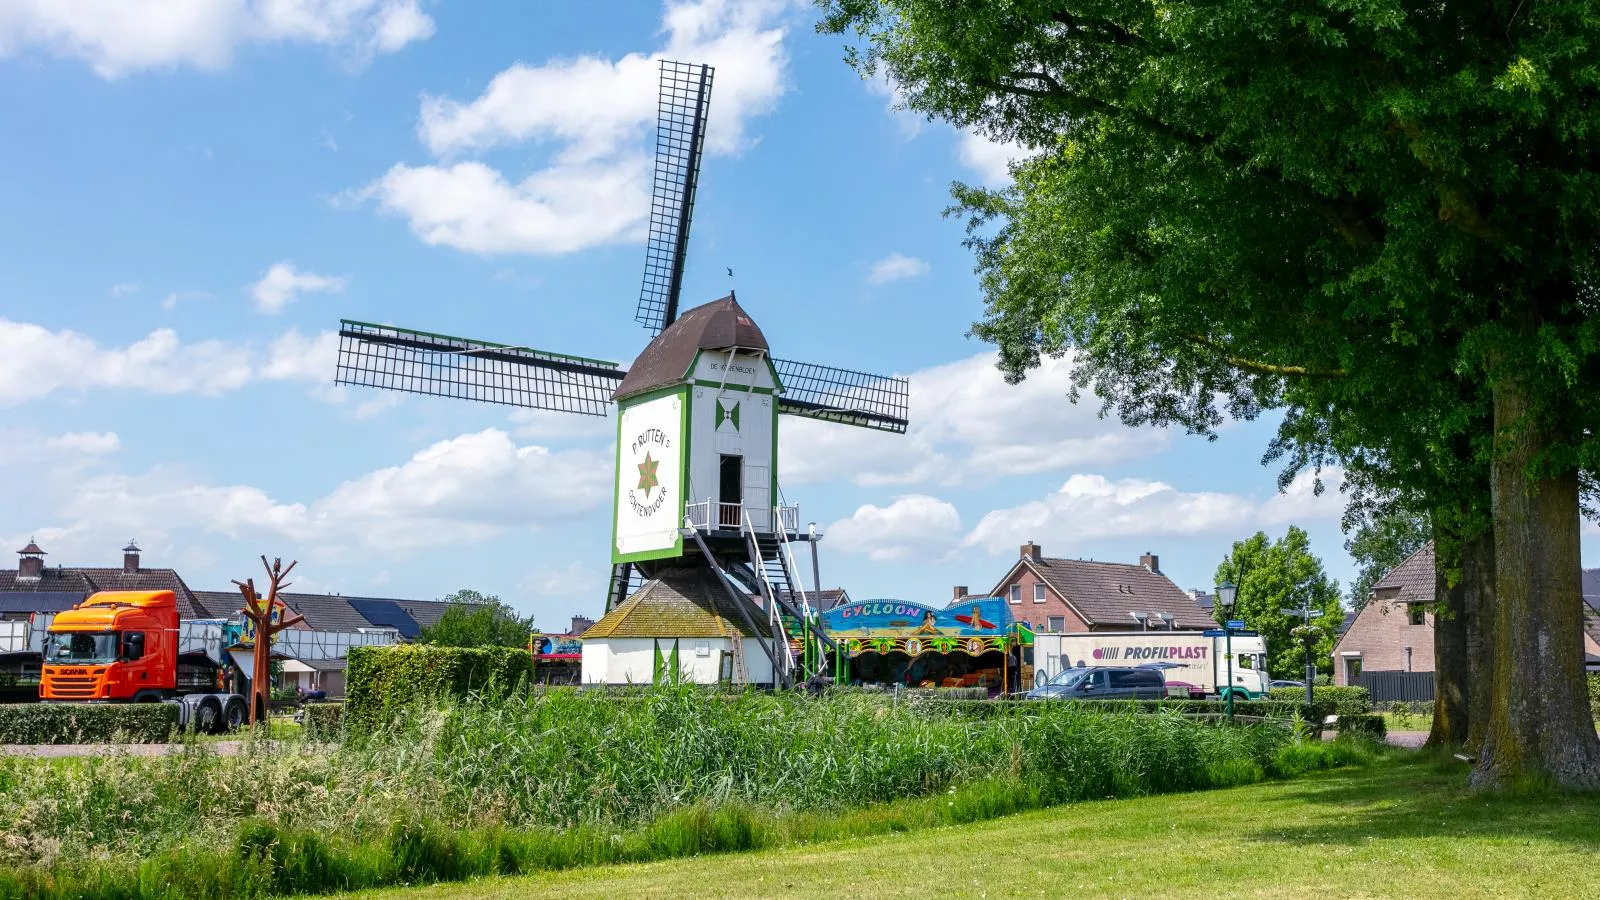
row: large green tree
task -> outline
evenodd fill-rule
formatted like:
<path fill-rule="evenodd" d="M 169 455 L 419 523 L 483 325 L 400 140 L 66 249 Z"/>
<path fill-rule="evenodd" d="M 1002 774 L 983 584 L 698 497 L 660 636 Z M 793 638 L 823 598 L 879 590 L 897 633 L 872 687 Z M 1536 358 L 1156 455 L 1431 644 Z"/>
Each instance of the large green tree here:
<path fill-rule="evenodd" d="M 1244 621 L 1247 628 L 1258 631 L 1267 639 L 1269 671 L 1274 678 L 1301 679 L 1305 673 L 1305 647 L 1291 632 L 1304 620 L 1282 613 L 1286 609 L 1302 609 L 1302 603 L 1323 614 L 1310 623 L 1321 632 L 1312 650 L 1320 674 L 1331 674 L 1331 656 L 1337 627 L 1343 617 L 1338 582 L 1328 579 L 1320 559 L 1311 552 L 1306 532 L 1291 525 L 1283 538 L 1273 541 L 1262 531 L 1243 541 L 1235 542 L 1229 555 L 1218 564 L 1214 583 L 1232 582 L 1238 586 L 1232 617 Z"/>
<path fill-rule="evenodd" d="M 1370 597 L 1374 585 L 1402 562 L 1422 548 L 1431 540 L 1431 530 L 1428 517 L 1402 508 L 1367 518 L 1356 525 L 1344 544 L 1346 550 L 1358 566 L 1358 575 L 1349 590 L 1348 603 L 1353 610 L 1359 610 Z"/>
<path fill-rule="evenodd" d="M 1493 688 L 1475 781 L 1490 786 L 1528 775 L 1572 786 L 1600 786 L 1600 746 L 1587 713 L 1578 609 L 1579 474 L 1590 461 L 1600 360 L 1592 271 L 1600 250 L 1600 107 L 1599 18 L 1588 0 L 1442 4 L 1400 0 L 1230 0 L 1153 4 L 1131 0 L 823 0 L 823 30 L 858 35 L 851 60 L 863 69 L 885 68 L 911 109 L 1034 149 L 1006 192 L 957 191 L 977 226 L 972 237 L 991 312 L 975 331 L 998 345 L 1007 374 L 1020 379 L 1045 354 L 1074 353 L 1076 385 L 1094 390 L 1124 421 L 1180 424 L 1196 431 L 1290 401 L 1310 412 L 1393 411 L 1448 373 L 1486 389 L 1494 539 Z"/>
<path fill-rule="evenodd" d="M 535 626 L 532 615 L 523 617 L 496 596 L 483 594 L 465 588 L 442 598 L 448 605 L 436 624 L 421 629 L 421 642 L 446 646 L 465 647 L 501 646 L 506 647 L 527 647 Z"/>

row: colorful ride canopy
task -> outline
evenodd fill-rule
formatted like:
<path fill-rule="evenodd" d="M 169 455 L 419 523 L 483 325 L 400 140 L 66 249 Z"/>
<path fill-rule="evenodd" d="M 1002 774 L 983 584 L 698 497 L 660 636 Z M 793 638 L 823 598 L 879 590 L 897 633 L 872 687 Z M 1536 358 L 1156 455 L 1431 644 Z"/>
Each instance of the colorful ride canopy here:
<path fill-rule="evenodd" d="M 1004 598 L 983 598 L 961 601 L 946 608 L 935 608 L 908 602 L 888 599 L 855 601 L 826 611 L 822 616 L 823 630 L 832 635 L 849 637 L 1004 636 L 1016 622 Z"/>

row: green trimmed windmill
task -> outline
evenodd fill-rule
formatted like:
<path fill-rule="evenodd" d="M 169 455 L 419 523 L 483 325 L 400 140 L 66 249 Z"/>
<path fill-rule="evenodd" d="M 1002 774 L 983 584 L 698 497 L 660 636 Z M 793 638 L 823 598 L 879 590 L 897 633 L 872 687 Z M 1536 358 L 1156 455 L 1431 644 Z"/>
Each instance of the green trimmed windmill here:
<path fill-rule="evenodd" d="M 773 357 L 764 335 L 733 294 L 679 314 L 679 302 L 713 74 L 710 66 L 662 61 L 655 168 L 644 280 L 635 318 L 654 336 L 630 367 L 585 357 L 346 320 L 341 322 L 336 382 L 601 417 L 617 406 L 618 434 L 611 556 L 613 570 L 601 630 L 637 635 L 640 621 L 619 632 L 615 619 L 629 614 L 628 603 L 675 601 L 704 630 L 737 626 L 730 651 L 734 672 L 747 671 L 742 639 L 755 638 L 765 655 L 760 671 L 770 662 L 772 684 L 787 685 L 822 671 L 831 642 L 822 634 L 811 598 L 802 590 L 793 545 L 810 542 L 816 579 L 815 533 L 800 527 L 797 507 L 784 504 L 777 483 L 777 434 L 781 414 L 898 433 L 907 430 L 908 383 L 899 378 Z"/>

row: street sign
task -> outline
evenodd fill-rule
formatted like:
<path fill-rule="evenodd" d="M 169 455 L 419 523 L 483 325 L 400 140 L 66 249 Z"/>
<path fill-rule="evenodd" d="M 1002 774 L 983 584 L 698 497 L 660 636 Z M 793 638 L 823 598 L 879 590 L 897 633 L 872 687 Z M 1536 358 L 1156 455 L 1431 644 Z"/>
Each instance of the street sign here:
<path fill-rule="evenodd" d="M 1221 637 L 1225 636 L 1225 632 L 1220 629 L 1209 629 L 1203 631 L 1201 635 L 1208 637 Z"/>
<path fill-rule="evenodd" d="M 1233 630 L 1241 630 L 1245 628 L 1245 622 L 1242 620 L 1235 620 L 1231 619 L 1226 622 L 1226 628 Z"/>

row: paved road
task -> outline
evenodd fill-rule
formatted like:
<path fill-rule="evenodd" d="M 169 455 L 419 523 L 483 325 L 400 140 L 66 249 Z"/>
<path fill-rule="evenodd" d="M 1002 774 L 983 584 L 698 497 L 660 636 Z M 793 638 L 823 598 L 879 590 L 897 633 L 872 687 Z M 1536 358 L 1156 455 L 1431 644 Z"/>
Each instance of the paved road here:
<path fill-rule="evenodd" d="M 1387 736 L 1388 743 L 1401 747 L 1412 748 L 1422 747 L 1428 736 L 1428 731 L 1388 731 Z"/>

